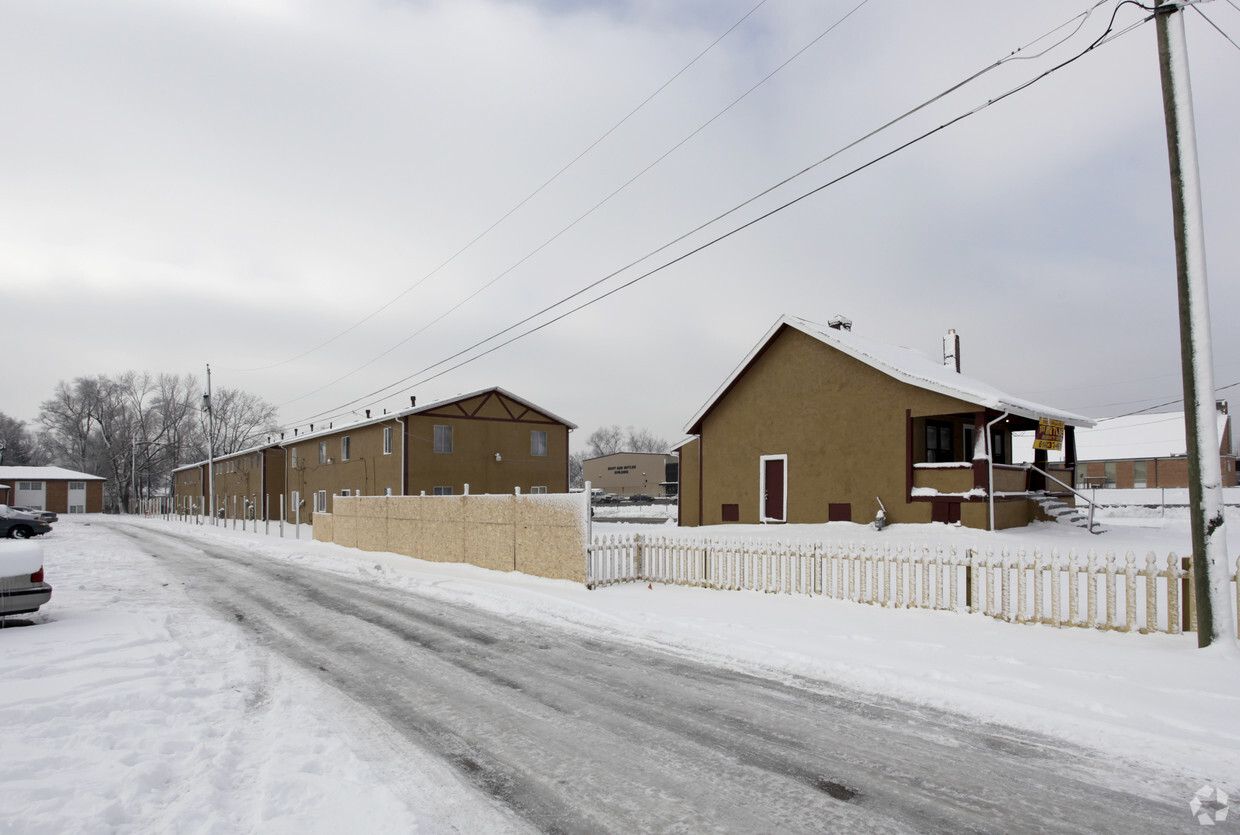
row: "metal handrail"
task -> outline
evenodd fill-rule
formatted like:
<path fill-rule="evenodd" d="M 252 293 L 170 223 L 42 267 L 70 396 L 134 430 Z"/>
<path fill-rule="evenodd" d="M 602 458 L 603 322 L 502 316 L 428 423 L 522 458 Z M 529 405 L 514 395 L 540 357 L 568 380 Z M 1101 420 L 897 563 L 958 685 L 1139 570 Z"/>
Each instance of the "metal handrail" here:
<path fill-rule="evenodd" d="M 1060 485 L 1086 502 L 1089 506 L 1088 525 L 1088 530 L 1093 533 L 1094 524 L 1093 520 L 1095 504 L 1091 499 L 1042 469 L 1033 464 L 1028 464 L 1029 469 L 1036 471 L 1052 481 Z"/>

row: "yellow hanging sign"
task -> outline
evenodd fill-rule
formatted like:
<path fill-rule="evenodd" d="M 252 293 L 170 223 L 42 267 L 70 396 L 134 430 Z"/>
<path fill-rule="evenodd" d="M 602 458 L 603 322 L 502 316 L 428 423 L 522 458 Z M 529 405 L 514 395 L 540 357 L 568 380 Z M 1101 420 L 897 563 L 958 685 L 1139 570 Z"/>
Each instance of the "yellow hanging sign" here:
<path fill-rule="evenodd" d="M 1057 451 L 1062 449 L 1065 426 L 1063 421 L 1041 418 L 1035 436 L 1033 447 L 1038 450 L 1052 450 Z"/>

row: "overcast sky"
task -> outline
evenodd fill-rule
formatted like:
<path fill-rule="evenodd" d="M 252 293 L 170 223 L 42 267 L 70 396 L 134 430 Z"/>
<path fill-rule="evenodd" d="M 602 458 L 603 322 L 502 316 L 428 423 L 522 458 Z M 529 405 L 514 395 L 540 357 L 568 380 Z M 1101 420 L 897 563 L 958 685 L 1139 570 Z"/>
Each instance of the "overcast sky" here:
<path fill-rule="evenodd" d="M 321 422 L 354 408 L 393 409 L 499 384 L 581 426 L 575 447 L 599 424 L 642 425 L 671 440 L 780 315 L 851 317 L 859 334 L 936 354 L 948 327 L 961 333 L 964 370 L 1014 394 L 1094 417 L 1114 416 L 1181 396 L 1170 193 L 1153 23 L 1141 26 L 1019 93 L 557 323 L 431 381 L 423 370 L 668 244 L 672 245 L 579 298 L 611 289 L 850 171 L 1079 53 L 1105 31 L 1116 2 L 1100 6 L 1071 39 L 1038 56 L 1074 30 L 1062 29 L 971 84 L 681 242 L 671 242 L 1074 18 L 1094 0 L 928 3 L 923 0 L 768 0 L 598 144 L 590 147 L 753 9 L 758 0 L 444 0 L 20 0 L 6 4 L 0 34 L 0 257 L 6 353 L 0 411 L 32 423 L 58 380 L 130 370 L 203 374 L 210 362 L 214 385 L 248 389 L 277 404 L 286 425 Z M 1240 382 L 1240 153 L 1240 50 L 1191 9 L 1186 17 L 1203 184 L 1217 384 Z M 1229 0 L 1201 6 L 1208 18 L 1240 43 L 1240 8 Z M 1130 4 L 1116 15 L 1117 31 L 1142 19 Z M 491 281 L 496 283 L 436 323 L 431 322 Z"/>

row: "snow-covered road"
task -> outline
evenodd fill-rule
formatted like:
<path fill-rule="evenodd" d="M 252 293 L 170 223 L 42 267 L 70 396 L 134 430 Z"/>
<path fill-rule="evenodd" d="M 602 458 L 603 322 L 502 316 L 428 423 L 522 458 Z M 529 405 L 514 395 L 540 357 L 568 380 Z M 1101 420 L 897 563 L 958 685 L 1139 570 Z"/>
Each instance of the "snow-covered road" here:
<path fill-rule="evenodd" d="M 713 831 L 1020 831 L 1169 831 L 1186 826 L 1181 783 L 1115 763 L 1056 739 L 974 722 L 933 709 L 853 692 L 808 679 L 770 680 L 587 630 L 504 616 L 404 589 L 377 588 L 369 581 L 267 559 L 247 550 L 176 531 L 121 524 L 115 527 L 183 583 L 191 598 L 248 632 L 268 653 L 297 665 L 339 696 L 335 702 L 353 725 L 367 726 L 410 763 L 438 760 L 491 803 L 506 826 L 552 832 Z"/>

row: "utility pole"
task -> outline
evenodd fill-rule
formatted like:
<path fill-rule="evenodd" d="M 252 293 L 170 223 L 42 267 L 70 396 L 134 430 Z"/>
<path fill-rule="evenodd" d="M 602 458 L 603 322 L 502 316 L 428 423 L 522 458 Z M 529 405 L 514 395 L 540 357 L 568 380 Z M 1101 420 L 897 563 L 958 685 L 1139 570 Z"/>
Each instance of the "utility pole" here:
<path fill-rule="evenodd" d="M 1214 385 L 1202 205 L 1183 14 L 1184 0 L 1157 0 L 1156 26 L 1172 189 L 1182 367 L 1187 442 L 1194 583 L 1199 647 L 1206 647 L 1217 641 L 1236 642 L 1230 615 L 1228 563 Z"/>
<path fill-rule="evenodd" d="M 213 413 L 211 399 L 211 374 L 209 364 L 206 364 L 207 390 L 203 397 L 203 409 L 207 413 L 208 425 L 208 505 L 211 523 L 216 525 L 216 518 L 214 502 L 214 484 Z"/>

